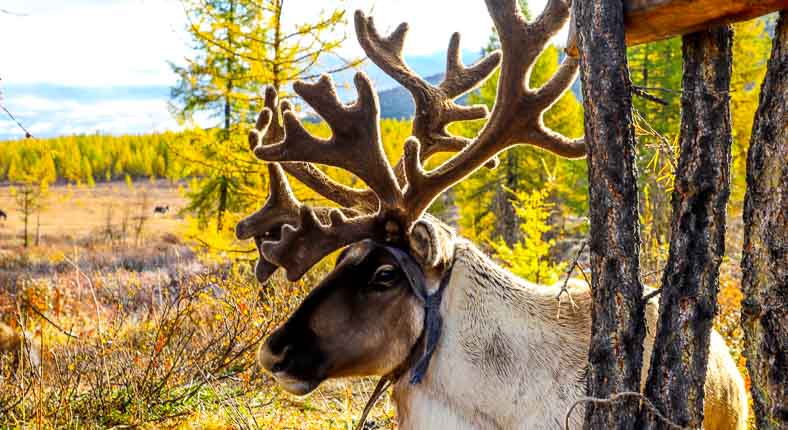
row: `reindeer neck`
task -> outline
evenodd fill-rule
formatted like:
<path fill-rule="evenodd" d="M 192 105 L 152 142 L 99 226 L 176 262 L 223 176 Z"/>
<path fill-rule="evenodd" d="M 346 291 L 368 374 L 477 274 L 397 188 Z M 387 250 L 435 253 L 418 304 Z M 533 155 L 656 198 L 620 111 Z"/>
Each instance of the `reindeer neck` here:
<path fill-rule="evenodd" d="M 405 377 L 397 383 L 394 393 L 401 430 L 428 428 L 434 429 L 555 428 L 555 421 L 544 419 L 554 414 L 559 420 L 572 401 L 583 393 L 583 368 L 588 336 L 588 307 L 590 303 L 587 292 L 579 283 L 571 282 L 569 288 L 574 297 L 576 309 L 565 298 L 559 318 L 557 295 L 561 285 L 549 287 L 532 284 L 511 275 L 493 262 L 468 242 L 462 241 L 456 247 L 453 273 L 440 310 L 444 319 L 443 334 L 424 380 L 420 385 L 411 385 Z"/>

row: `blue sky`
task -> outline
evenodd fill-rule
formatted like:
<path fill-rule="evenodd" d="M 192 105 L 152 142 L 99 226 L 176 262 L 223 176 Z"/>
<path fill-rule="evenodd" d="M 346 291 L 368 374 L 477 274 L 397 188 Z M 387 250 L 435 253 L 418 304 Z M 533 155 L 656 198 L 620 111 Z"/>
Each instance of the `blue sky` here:
<path fill-rule="evenodd" d="M 176 81 L 167 61 L 181 62 L 189 53 L 183 10 L 178 0 L 0 0 L 0 8 L 15 14 L 0 14 L 0 86 L 3 92 L 2 103 L 27 126 L 34 135 L 43 137 L 77 133 L 142 133 L 179 128 L 167 108 L 169 89 Z M 290 0 L 285 9 L 286 20 L 293 24 L 313 19 L 318 9 L 339 6 L 351 12 L 359 8 L 372 13 L 380 30 L 389 31 L 402 21 L 409 21 L 411 30 L 405 48 L 408 59 L 418 65 L 419 73 L 432 74 L 442 71 L 445 48 L 452 31 L 461 31 L 468 58 L 486 43 L 492 25 L 482 0 Z M 20 137 L 20 131 L 4 114 L 0 119 L 0 140 Z M 345 55 L 359 55 L 360 50 L 354 38 L 341 48 Z M 393 84 L 370 66 L 368 71 L 376 78 L 380 90 Z M 542 0 L 530 2 L 533 9 L 541 9 Z"/>

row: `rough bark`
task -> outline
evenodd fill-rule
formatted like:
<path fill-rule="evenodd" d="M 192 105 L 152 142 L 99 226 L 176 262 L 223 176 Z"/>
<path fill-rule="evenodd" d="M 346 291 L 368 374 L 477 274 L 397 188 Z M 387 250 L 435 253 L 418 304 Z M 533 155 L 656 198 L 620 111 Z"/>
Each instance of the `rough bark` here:
<path fill-rule="evenodd" d="M 639 227 L 635 140 L 632 119 L 631 84 L 628 70 L 624 37 L 623 5 L 621 0 L 576 1 L 575 10 L 580 54 L 585 113 L 585 137 L 588 149 L 591 271 L 592 275 L 592 328 L 587 386 L 588 396 L 606 399 L 615 393 L 639 390 L 645 327 L 644 321 L 643 288 L 639 278 Z M 618 401 L 615 406 L 587 404 L 584 429 L 633 429 L 637 419 L 639 403 L 635 398 Z"/>
<path fill-rule="evenodd" d="M 747 188 L 744 211 L 745 234 L 742 265 L 744 298 L 742 305 L 742 323 L 745 335 L 745 354 L 751 381 L 751 390 L 758 429 L 788 429 L 788 27 L 788 12 L 782 11 L 776 30 L 772 54 L 761 90 L 759 107 L 756 114 L 747 161 Z"/>
<path fill-rule="evenodd" d="M 507 245 L 511 247 L 520 240 L 522 236 L 520 232 L 520 223 L 512 200 L 513 196 L 512 191 L 517 189 L 517 155 L 516 151 L 510 151 L 506 156 L 505 162 L 503 168 L 503 187 L 497 185 L 494 200 L 494 209 L 496 217 L 496 232 L 495 236 L 500 236 Z"/>
<path fill-rule="evenodd" d="M 726 209 L 730 188 L 731 131 L 730 98 L 732 32 L 729 26 L 720 26 L 683 37 L 683 83 L 679 163 L 676 170 L 675 187 L 672 196 L 673 209 L 671 238 L 668 259 L 662 281 L 659 316 L 650 369 L 644 393 L 664 415 L 674 423 L 688 428 L 701 428 L 703 421 L 704 386 L 713 318 L 717 312 L 717 296 L 719 288 L 719 268 L 724 252 Z M 656 420 L 645 407 L 641 414 L 641 429 L 669 429 L 664 422 Z"/>

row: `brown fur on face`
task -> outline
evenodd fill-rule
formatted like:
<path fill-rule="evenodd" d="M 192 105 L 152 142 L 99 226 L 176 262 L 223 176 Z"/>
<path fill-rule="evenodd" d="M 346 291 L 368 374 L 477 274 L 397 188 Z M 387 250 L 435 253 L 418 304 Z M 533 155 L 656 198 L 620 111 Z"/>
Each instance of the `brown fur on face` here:
<path fill-rule="evenodd" d="M 336 377 L 382 375 L 392 371 L 406 360 L 421 333 L 423 322 L 423 308 L 413 292 L 405 276 L 394 259 L 381 246 L 365 240 L 350 246 L 341 255 L 335 268 L 307 298 L 289 320 L 274 332 L 260 348 L 258 362 L 276 377 L 285 389 L 300 395 L 315 389 L 323 380 Z M 395 272 L 397 275 L 386 277 L 384 272 Z"/>

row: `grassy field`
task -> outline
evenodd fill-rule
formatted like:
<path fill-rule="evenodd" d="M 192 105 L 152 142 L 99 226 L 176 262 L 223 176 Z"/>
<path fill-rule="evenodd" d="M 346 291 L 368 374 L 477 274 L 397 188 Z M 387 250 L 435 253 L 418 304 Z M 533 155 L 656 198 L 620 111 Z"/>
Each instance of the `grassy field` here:
<path fill-rule="evenodd" d="M 103 428 L 242 429 L 352 429 L 374 381 L 341 381 L 328 383 L 306 398 L 297 398 L 282 392 L 254 364 L 254 353 L 260 341 L 291 312 L 314 283 L 313 277 L 292 285 L 279 277 L 263 288 L 254 279 L 249 261 L 233 258 L 207 259 L 182 237 L 185 220 L 177 213 L 185 204 L 178 186 L 164 182 L 143 182 L 130 187 L 123 183 L 102 184 L 92 188 L 58 186 L 51 188 L 46 209 L 41 213 L 36 246 L 36 216 L 30 224 L 31 247 L 23 248 L 24 225 L 8 187 L 0 187 L 0 207 L 8 213 L 8 219 L 0 222 L 0 321 L 26 333 L 32 348 L 41 350 L 42 361 L 37 365 L 12 366 L 12 353 L 0 356 L 0 429 Z M 387 398 L 375 410 L 369 428 L 392 428 L 393 406 Z M 169 205 L 170 213 L 153 215 L 154 206 Z"/>
<path fill-rule="evenodd" d="M 178 231 L 182 218 L 177 214 L 187 203 L 180 190 L 180 186 L 164 181 L 138 183 L 130 187 L 124 182 L 101 183 L 93 187 L 56 185 L 50 188 L 43 209 L 40 214 L 40 232 L 42 236 L 58 243 L 99 236 L 106 231 L 106 225 L 122 226 L 125 217 L 130 234 L 136 221 L 141 216 L 147 216 L 144 227 L 146 234 L 167 233 L 174 233 Z M 24 217 L 19 208 L 8 185 L 0 185 L 0 208 L 9 215 L 7 221 L 0 220 L 0 246 L 7 247 L 21 244 L 24 227 Z M 153 213 L 155 206 L 169 206 L 169 213 L 162 215 Z M 37 218 L 34 214 L 29 225 L 31 236 L 35 236 Z"/>
<path fill-rule="evenodd" d="M 99 184 L 94 188 L 57 186 L 51 188 L 45 209 L 29 221 L 30 248 L 23 248 L 24 225 L 9 187 L 0 186 L 0 207 L 9 214 L 7 221 L 0 220 L 0 321 L 26 333 L 32 347 L 41 349 L 42 360 L 38 366 L 13 366 L 12 354 L 0 355 L 0 429 L 109 428 L 240 429 L 353 429 L 374 380 L 328 382 L 304 399 L 284 393 L 254 365 L 254 353 L 260 341 L 293 311 L 326 268 L 319 266 L 300 282 L 288 283 L 279 275 L 263 287 L 254 279 L 251 255 L 241 254 L 204 255 L 198 246 L 185 239 L 187 221 L 179 212 L 186 204 L 179 185 L 161 181 L 157 182 Z M 715 321 L 743 370 L 739 316 L 741 293 L 738 254 L 733 251 L 721 266 L 720 312 Z M 375 410 L 367 428 L 395 429 L 393 404 L 386 397 Z M 740 249 L 740 224 L 731 222 L 728 249 Z M 168 214 L 153 214 L 155 206 L 169 205 Z"/>

